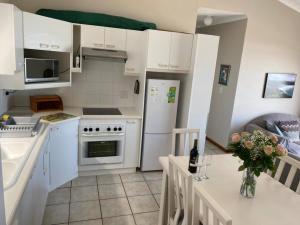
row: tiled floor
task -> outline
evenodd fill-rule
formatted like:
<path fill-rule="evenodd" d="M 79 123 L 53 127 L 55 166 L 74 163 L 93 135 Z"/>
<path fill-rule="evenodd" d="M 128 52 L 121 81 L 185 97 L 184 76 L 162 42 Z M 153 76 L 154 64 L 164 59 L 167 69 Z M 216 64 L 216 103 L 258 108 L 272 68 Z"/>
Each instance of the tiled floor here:
<path fill-rule="evenodd" d="M 148 172 L 146 173 L 123 174 L 80 177 L 62 186 L 49 194 L 48 201 L 44 217 L 44 225 L 135 225 L 157 225 L 161 186 L 162 172 Z M 208 154 L 223 154 L 224 152 L 209 142 L 206 143 L 205 152 Z"/>

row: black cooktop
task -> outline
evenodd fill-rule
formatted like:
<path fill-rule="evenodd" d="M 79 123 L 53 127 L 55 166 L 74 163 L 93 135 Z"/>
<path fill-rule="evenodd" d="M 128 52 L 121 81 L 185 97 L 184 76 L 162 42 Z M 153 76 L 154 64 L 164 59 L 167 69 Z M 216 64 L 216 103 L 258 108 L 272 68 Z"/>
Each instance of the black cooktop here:
<path fill-rule="evenodd" d="M 83 108 L 83 115 L 122 115 L 118 108 Z"/>

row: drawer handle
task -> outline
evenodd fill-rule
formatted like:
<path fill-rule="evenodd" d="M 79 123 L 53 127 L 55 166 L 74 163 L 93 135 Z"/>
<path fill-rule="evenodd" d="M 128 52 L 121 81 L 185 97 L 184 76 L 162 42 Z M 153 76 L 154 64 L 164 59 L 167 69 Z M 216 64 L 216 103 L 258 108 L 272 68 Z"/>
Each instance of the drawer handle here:
<path fill-rule="evenodd" d="M 171 65 L 169 66 L 172 68 L 179 68 L 179 66 Z"/>
<path fill-rule="evenodd" d="M 49 45 L 44 43 L 40 43 L 40 48 L 49 48 Z"/>
<path fill-rule="evenodd" d="M 132 72 L 136 70 L 133 68 L 126 68 L 126 71 L 132 71 Z"/>
<path fill-rule="evenodd" d="M 59 49 L 61 47 L 58 45 L 51 45 L 51 48 L 55 49 Z"/>
<path fill-rule="evenodd" d="M 125 121 L 129 124 L 136 124 L 136 122 L 134 121 Z"/>
<path fill-rule="evenodd" d="M 98 43 L 94 43 L 94 46 L 97 47 L 103 47 L 103 44 Z"/>
<path fill-rule="evenodd" d="M 165 68 L 169 66 L 165 64 L 160 64 L 159 62 L 158 66 L 161 67 Z"/>
<path fill-rule="evenodd" d="M 107 44 L 106 47 L 109 48 L 115 48 L 115 45 Z"/>

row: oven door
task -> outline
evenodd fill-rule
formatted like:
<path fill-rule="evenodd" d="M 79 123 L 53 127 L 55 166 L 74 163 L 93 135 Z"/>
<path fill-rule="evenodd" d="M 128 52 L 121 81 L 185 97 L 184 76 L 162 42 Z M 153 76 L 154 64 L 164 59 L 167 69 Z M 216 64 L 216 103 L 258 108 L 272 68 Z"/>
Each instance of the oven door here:
<path fill-rule="evenodd" d="M 82 135 L 81 139 L 80 154 L 79 161 L 80 165 L 93 165 L 108 164 L 123 163 L 124 155 L 124 141 L 125 135 L 100 136 L 86 135 Z"/>

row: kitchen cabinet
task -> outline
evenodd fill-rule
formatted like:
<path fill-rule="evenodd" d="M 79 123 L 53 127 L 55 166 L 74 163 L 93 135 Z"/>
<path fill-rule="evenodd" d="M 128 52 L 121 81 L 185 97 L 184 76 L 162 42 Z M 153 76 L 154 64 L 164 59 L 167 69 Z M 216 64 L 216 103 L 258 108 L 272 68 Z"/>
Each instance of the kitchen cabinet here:
<path fill-rule="evenodd" d="M 185 71 L 189 71 L 191 58 L 193 41 L 193 35 L 191 34 L 176 33 L 172 32 L 171 35 L 170 57 L 169 69 L 174 70 Z"/>
<path fill-rule="evenodd" d="M 181 72 L 184 73 L 189 71 L 191 56 L 192 52 L 193 38 L 193 34 L 189 34 L 163 31 L 151 30 L 148 33 L 148 46 L 147 65 L 147 69 L 151 71 Z"/>
<path fill-rule="evenodd" d="M 97 26 L 89 25 L 81 25 L 81 43 L 82 47 L 113 50 L 125 50 L 126 46 L 126 30 L 124 29 L 113 28 Z"/>
<path fill-rule="evenodd" d="M 140 151 L 141 141 L 140 136 L 141 138 L 141 123 L 139 119 L 129 119 L 127 120 L 126 121 L 126 131 L 125 148 L 125 152 L 124 167 L 126 168 L 139 167 L 140 155 Z"/>
<path fill-rule="evenodd" d="M 1 29 L 0 44 L 0 75 L 15 75 L 16 72 L 23 70 L 24 64 L 23 38 L 23 18 L 22 11 L 17 8 L 11 4 L 0 3 L 0 25 Z"/>
<path fill-rule="evenodd" d="M 44 211 L 46 204 L 48 195 L 49 181 L 49 170 L 47 169 L 48 165 L 48 159 L 49 161 L 48 154 L 49 138 L 47 138 L 41 148 L 40 153 L 38 157 L 37 162 L 33 170 L 32 175 L 28 182 L 17 209 L 13 220 L 12 225 L 42 225 Z"/>
<path fill-rule="evenodd" d="M 125 51 L 126 47 L 126 30 L 124 29 L 113 28 L 105 27 L 105 49 L 114 50 L 121 50 Z"/>
<path fill-rule="evenodd" d="M 105 34 L 104 27 L 89 25 L 81 25 L 81 45 L 82 47 L 93 48 L 97 48 L 101 49 L 104 48 L 104 42 Z"/>
<path fill-rule="evenodd" d="M 50 131 L 49 153 L 50 163 L 50 191 L 55 189 L 78 176 L 78 128 L 79 120 L 70 120 L 68 121 L 64 121 L 60 123 L 56 124 L 51 124 Z"/>
<path fill-rule="evenodd" d="M 23 12 L 24 39 L 24 48 L 29 49 L 42 50 L 62 52 L 72 52 L 73 44 L 72 42 L 73 28 L 71 23 L 51 18 L 38 15 L 33 13 Z"/>
<path fill-rule="evenodd" d="M 144 58 L 143 56 L 146 43 L 145 38 L 145 33 L 141 31 L 129 30 L 127 30 L 126 49 L 127 54 L 128 58 L 125 64 L 125 75 L 131 76 L 130 75 L 136 76 L 141 74 L 144 73 L 143 68 L 144 70 L 144 65 L 143 67 L 144 62 Z"/>

